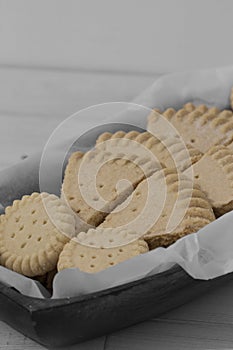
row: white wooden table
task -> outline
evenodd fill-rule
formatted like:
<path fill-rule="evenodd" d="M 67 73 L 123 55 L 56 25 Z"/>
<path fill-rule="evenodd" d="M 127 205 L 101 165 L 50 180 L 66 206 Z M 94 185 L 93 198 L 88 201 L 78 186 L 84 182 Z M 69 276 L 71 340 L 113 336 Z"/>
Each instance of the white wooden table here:
<path fill-rule="evenodd" d="M 98 103 L 114 101 L 129 101 L 154 81 L 159 74 L 170 71 L 211 67 L 232 64 L 233 60 L 232 39 L 233 24 L 232 20 L 233 0 L 192 0 L 120 0 L 116 2 L 107 0 L 92 1 L 72 0 L 41 0 L 37 2 L 29 0 L 14 1 L 0 0 L 0 170 L 20 161 L 22 157 L 42 148 L 53 129 L 65 118 L 80 109 Z M 73 346 L 72 349 L 98 350 L 185 349 L 233 349 L 233 281 L 161 317 L 81 345 Z M 0 321 L 0 350 L 11 350 L 44 349 Z"/>

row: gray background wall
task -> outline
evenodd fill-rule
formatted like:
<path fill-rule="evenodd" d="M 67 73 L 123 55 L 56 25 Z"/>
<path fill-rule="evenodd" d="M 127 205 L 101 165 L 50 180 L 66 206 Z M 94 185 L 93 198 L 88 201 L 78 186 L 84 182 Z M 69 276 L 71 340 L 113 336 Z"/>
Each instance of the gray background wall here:
<path fill-rule="evenodd" d="M 65 68 L 146 72 L 161 73 L 169 71 L 211 67 L 231 64 L 233 60 L 232 35 L 233 0 L 127 0 L 67 0 L 0 0 L 0 65 L 20 65 L 46 67 L 61 67 Z"/>

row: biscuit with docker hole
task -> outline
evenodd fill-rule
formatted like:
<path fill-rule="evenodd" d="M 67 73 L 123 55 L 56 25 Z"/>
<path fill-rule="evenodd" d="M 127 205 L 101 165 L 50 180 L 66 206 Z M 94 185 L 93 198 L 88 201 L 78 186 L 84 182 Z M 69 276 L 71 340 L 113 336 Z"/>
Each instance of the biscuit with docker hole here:
<path fill-rule="evenodd" d="M 200 186 L 207 196 L 210 202 L 217 217 L 224 214 L 229 211 L 233 210 L 233 152 L 226 147 L 219 145 L 211 148 L 203 157 L 200 161 L 194 164 L 193 168 L 195 180 Z"/>
<path fill-rule="evenodd" d="M 69 268 L 78 268 L 82 271 L 89 273 L 95 273 L 103 270 L 129 259 L 144 253 L 148 252 L 148 244 L 142 239 L 135 239 L 128 244 L 124 237 L 135 235 L 132 231 L 128 234 L 125 230 L 121 235 L 120 229 L 102 229 L 98 228 L 86 233 L 83 232 L 66 244 L 59 258 L 58 265 L 58 271 L 60 271 Z"/>
<path fill-rule="evenodd" d="M 169 168 L 176 168 L 181 171 L 183 171 L 196 162 L 201 158 L 203 154 L 199 151 L 190 145 L 186 145 L 180 140 L 179 135 L 175 135 L 163 134 L 162 133 L 160 138 L 155 137 L 154 135 L 149 132 L 145 132 L 141 133 L 136 131 L 131 131 L 127 133 L 122 131 L 117 131 L 119 132 L 113 133 L 105 132 L 98 137 L 96 144 L 104 143 L 109 140 L 118 139 L 127 139 L 132 140 L 141 144 L 150 150 L 159 162 Z"/>
<path fill-rule="evenodd" d="M 82 222 L 95 227 L 102 222 L 105 216 L 118 205 L 125 200 L 141 180 L 161 168 L 157 161 L 151 157 L 146 149 L 140 149 L 139 145 L 135 142 L 127 145 L 123 140 L 114 140 L 108 144 L 107 150 L 101 145 L 90 151 L 85 154 L 78 152 L 71 155 L 66 168 L 62 189 L 62 197 L 77 215 Z M 77 232 L 84 230 L 81 223 L 80 227 L 76 227 Z"/>
<path fill-rule="evenodd" d="M 75 217 L 73 213 L 59 197 L 45 193 L 34 193 L 29 196 L 23 196 L 21 200 L 15 200 L 12 206 L 6 208 L 5 214 L 0 217 L 0 264 L 5 267 L 29 277 L 33 277 L 43 275 L 52 270 L 56 267 L 59 255 L 65 245 L 75 234 Z"/>
<path fill-rule="evenodd" d="M 127 206 L 121 210 L 119 205 L 117 212 L 114 211 L 107 216 L 100 227 L 109 227 L 113 228 L 117 227 L 134 230 L 140 236 L 145 239 L 151 249 L 161 246 L 168 246 L 173 243 L 179 238 L 197 231 L 214 220 L 215 218 L 212 208 L 206 196 L 197 184 L 193 184 L 193 180 L 182 174 L 177 174 L 173 169 L 164 169 L 154 174 L 140 183 L 132 194 Z"/>
<path fill-rule="evenodd" d="M 203 153 L 207 152 L 209 148 L 217 144 L 224 144 L 229 143 L 233 147 L 232 141 L 233 133 L 233 112 L 230 110 L 224 110 L 220 111 L 217 107 L 208 108 L 206 105 L 195 106 L 188 102 L 183 108 L 177 111 L 171 107 L 162 113 L 173 125 L 177 130 L 186 144 L 190 144 Z M 148 131 L 152 132 L 158 129 L 157 121 L 152 112 L 148 118 Z"/>

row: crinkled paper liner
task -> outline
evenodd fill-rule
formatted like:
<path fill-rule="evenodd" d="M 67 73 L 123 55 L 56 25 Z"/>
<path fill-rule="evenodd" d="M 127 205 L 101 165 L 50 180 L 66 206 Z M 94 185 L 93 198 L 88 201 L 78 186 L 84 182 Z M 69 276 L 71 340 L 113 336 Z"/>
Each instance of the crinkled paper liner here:
<path fill-rule="evenodd" d="M 71 269 L 63 270 L 55 276 L 53 287 L 53 298 L 73 297 L 99 291 L 165 271 L 175 264 L 179 265 L 194 278 L 205 280 L 215 278 L 233 271 L 233 212 L 225 215 L 206 226 L 196 233 L 188 235 L 167 248 L 159 248 L 126 261 L 95 274 L 82 273 L 79 269 Z M 156 80 L 154 84 L 133 101 L 134 103 L 151 108 L 155 107 L 163 110 L 168 107 L 181 108 L 184 103 L 189 102 L 196 104 L 204 103 L 209 106 L 216 106 L 220 108 L 230 108 L 230 91 L 233 84 L 233 66 L 223 68 L 192 72 L 183 72 L 166 75 Z M 0 204 L 4 207 L 11 202 L 13 198 L 19 198 L 24 194 L 38 190 L 38 171 L 40 155 L 24 160 L 21 164 L 1 172 L 0 189 Z M 23 294 L 34 297 L 46 298 L 51 296 L 40 283 L 0 266 L 0 281 L 16 289 Z M 135 123 L 142 128 L 146 128 L 146 118 L 137 119 L 137 106 L 134 105 L 123 112 L 120 116 L 106 119 L 106 122 L 114 122 Z M 62 148 L 62 143 L 53 148 L 49 164 L 52 170 L 48 169 L 49 181 L 48 189 L 52 192 L 56 193 L 58 186 L 53 191 L 53 187 L 56 182 L 55 173 L 56 160 Z M 80 130 L 75 132 L 83 133 L 81 125 Z M 28 175 L 27 182 L 23 179 Z M 67 134 L 67 141 L 70 135 Z"/>

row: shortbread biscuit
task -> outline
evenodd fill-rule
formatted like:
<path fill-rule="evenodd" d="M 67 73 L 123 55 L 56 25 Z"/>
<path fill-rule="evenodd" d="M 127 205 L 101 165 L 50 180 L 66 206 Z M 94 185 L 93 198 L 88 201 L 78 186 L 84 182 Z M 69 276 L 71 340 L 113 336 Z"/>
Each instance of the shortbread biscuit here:
<path fill-rule="evenodd" d="M 154 174 L 139 184 L 133 193 L 127 207 L 119 210 L 121 206 L 117 207 L 118 211 L 110 213 L 99 227 L 120 227 L 123 229 L 130 229 L 135 231 L 145 239 L 151 249 L 161 246 L 168 246 L 184 235 L 195 232 L 215 219 L 211 206 L 205 194 L 202 192 L 197 184 L 193 185 L 193 181 L 182 174 L 178 175 L 174 170 L 168 169 L 164 169 Z"/>
<path fill-rule="evenodd" d="M 201 188 L 206 194 L 212 206 L 217 217 L 229 211 L 233 210 L 233 152 L 226 147 L 222 146 L 214 146 L 204 155 L 202 159 L 193 166 L 195 181 L 199 184 Z"/>
<path fill-rule="evenodd" d="M 191 162 L 193 164 L 194 164 L 200 160 L 202 158 L 203 154 L 203 153 L 199 151 L 199 150 L 188 144 L 186 146 L 188 151 L 189 151 Z M 188 168 L 187 164 L 186 167 L 184 162 L 183 171 L 184 171 Z"/>
<path fill-rule="evenodd" d="M 55 268 L 58 260 L 59 255 L 65 245 L 75 234 L 75 218 L 73 213 L 65 204 L 61 199 L 54 195 L 50 195 L 46 193 L 34 193 L 30 196 L 25 196 L 20 200 L 16 200 L 11 207 L 7 207 L 5 213 L 0 219 L 0 264 L 14 271 L 29 277 L 43 275 Z"/>
<path fill-rule="evenodd" d="M 112 139 L 127 139 L 132 140 L 139 143 L 148 148 L 159 162 L 169 168 L 175 168 L 179 170 L 179 171 L 183 171 L 196 162 L 201 158 L 203 154 L 199 150 L 195 149 L 190 145 L 185 146 L 179 139 L 178 135 L 173 136 L 169 135 L 161 135 L 161 138 L 159 139 L 149 132 L 145 132 L 141 133 L 136 131 L 131 131 L 127 133 L 120 131 L 113 134 L 106 132 L 99 136 L 95 144 L 100 144 Z"/>
<path fill-rule="evenodd" d="M 125 245 L 140 238 L 136 231 L 131 230 L 127 229 L 127 230 L 119 228 L 102 228 L 100 226 L 94 229 L 89 229 L 88 232 L 82 232 L 77 235 L 77 240 L 80 244 L 92 247 L 99 248 L 111 248 L 118 247 L 122 245 Z"/>
<path fill-rule="evenodd" d="M 157 161 L 151 158 L 146 149 L 140 149 L 139 145 L 134 142 L 128 145 L 122 140 L 114 140 L 106 145 L 99 145 L 93 150 L 88 152 L 84 155 L 79 152 L 74 153 L 70 158 L 66 169 L 62 189 L 62 198 L 64 198 L 72 209 L 79 217 L 83 222 L 89 225 L 96 226 L 103 221 L 104 217 L 110 212 L 119 204 L 125 200 L 141 180 L 161 168 Z M 84 229 L 76 229 L 79 232 Z"/>
<path fill-rule="evenodd" d="M 172 108 L 167 109 L 163 114 L 175 127 L 183 139 L 186 144 L 190 144 L 203 153 L 207 152 L 209 148 L 217 144 L 224 144 L 227 142 L 231 143 L 233 134 L 233 112 L 229 110 L 220 111 L 217 107 L 207 108 L 204 104 L 196 107 L 192 104 L 188 103 L 181 109 L 177 111 Z M 157 129 L 156 118 L 152 113 L 148 120 L 148 131 L 152 132 Z"/>
<path fill-rule="evenodd" d="M 88 245 L 81 244 L 77 238 L 73 238 L 70 242 L 66 244 L 59 258 L 58 265 L 58 271 L 60 271 L 69 268 L 78 268 L 82 271 L 90 273 L 95 273 L 108 268 L 126 260 L 146 252 L 149 250 L 146 242 L 142 239 L 137 239 L 130 243 L 126 244 L 121 244 L 125 241 L 122 242 L 118 240 L 119 245 L 112 248 L 102 248 L 92 247 Z M 111 241 L 114 236 L 114 232 L 111 230 L 102 230 L 100 232 L 100 241 L 98 244 L 98 237 L 96 233 L 94 240 L 94 244 L 102 246 L 103 242 Z M 120 230 L 115 230 L 116 240 Z M 110 238 L 109 235 L 110 231 L 111 231 Z M 86 240 L 83 238 L 84 242 Z M 98 234 L 98 227 L 97 232 Z"/>

